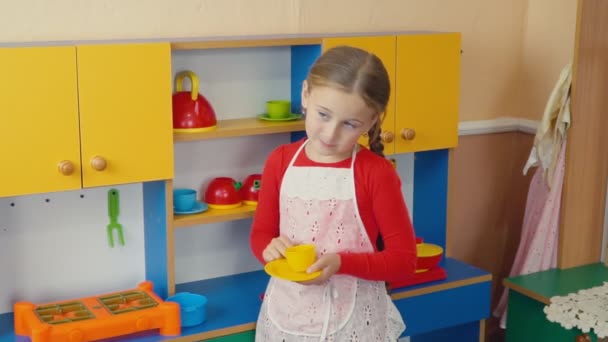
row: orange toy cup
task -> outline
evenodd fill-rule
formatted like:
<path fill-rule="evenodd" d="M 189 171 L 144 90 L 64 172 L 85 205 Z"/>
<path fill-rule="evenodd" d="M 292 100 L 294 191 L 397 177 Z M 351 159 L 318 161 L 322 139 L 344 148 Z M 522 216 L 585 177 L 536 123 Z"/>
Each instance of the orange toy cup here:
<path fill-rule="evenodd" d="M 301 245 L 295 246 L 285 249 L 285 256 L 288 264 L 290 268 L 296 272 L 305 272 L 309 266 L 310 266 L 315 262 L 316 258 L 315 247 L 311 244 L 305 244 Z"/>

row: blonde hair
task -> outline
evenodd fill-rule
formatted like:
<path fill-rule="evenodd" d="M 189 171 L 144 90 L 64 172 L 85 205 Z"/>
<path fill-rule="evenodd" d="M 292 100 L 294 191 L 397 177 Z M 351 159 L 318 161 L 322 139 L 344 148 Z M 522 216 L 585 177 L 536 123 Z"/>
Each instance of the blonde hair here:
<path fill-rule="evenodd" d="M 390 93 L 390 81 L 387 70 L 381 60 L 374 54 L 358 48 L 349 46 L 338 46 L 328 50 L 319 57 L 311 67 L 307 80 L 309 90 L 316 86 L 323 86 L 336 87 L 348 93 L 355 93 L 361 96 L 365 103 L 377 113 L 378 119 L 368 132 L 370 150 L 383 157 L 384 146 L 380 138 L 381 126 L 389 99 Z"/>

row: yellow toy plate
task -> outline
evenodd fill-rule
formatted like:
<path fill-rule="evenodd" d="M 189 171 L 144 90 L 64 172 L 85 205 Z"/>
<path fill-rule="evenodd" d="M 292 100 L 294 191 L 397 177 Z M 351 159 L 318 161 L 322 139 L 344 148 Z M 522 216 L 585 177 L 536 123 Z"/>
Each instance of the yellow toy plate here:
<path fill-rule="evenodd" d="M 284 280 L 295 281 L 305 281 L 314 279 L 321 275 L 321 271 L 315 272 L 309 274 L 305 272 L 296 272 L 291 269 L 287 263 L 287 259 L 277 259 L 266 264 L 264 268 L 265 272 L 271 276 L 279 278 Z"/>

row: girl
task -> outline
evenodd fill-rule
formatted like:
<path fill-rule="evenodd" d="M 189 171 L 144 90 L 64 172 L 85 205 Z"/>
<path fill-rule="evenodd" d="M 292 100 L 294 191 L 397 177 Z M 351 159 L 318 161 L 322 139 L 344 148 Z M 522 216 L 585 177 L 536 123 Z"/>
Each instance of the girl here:
<path fill-rule="evenodd" d="M 414 273 L 416 261 L 415 236 L 401 190 L 400 180 L 393 166 L 383 155 L 383 145 L 379 137 L 382 117 L 389 99 L 390 83 L 386 69 L 378 57 L 358 48 L 342 46 L 328 50 L 315 62 L 303 84 L 302 99 L 307 139 L 279 147 L 269 157 L 263 171 L 259 202 L 251 233 L 251 246 L 254 254 L 263 264 L 283 257 L 286 247 L 308 243 L 315 244 L 318 259 L 306 272 L 322 271 L 320 277 L 304 282 L 294 282 L 273 278 L 269 282 L 256 326 L 256 341 L 396 341 L 405 328 L 403 320 L 387 293 L 384 282 L 400 280 Z M 357 140 L 367 132 L 370 150 L 357 145 Z M 380 235 L 384 245 L 381 252 L 374 243 Z"/>

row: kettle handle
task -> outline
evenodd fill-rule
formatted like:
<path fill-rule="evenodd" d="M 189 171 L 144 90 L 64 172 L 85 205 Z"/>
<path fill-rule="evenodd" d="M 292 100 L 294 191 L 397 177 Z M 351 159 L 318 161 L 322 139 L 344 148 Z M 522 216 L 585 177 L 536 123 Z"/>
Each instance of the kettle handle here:
<path fill-rule="evenodd" d="M 183 87 L 183 81 L 186 76 L 190 79 L 192 87 L 191 93 L 191 97 L 193 101 L 197 101 L 198 95 L 199 83 L 198 78 L 194 72 L 188 70 L 177 73 L 175 81 L 176 92 L 181 92 Z"/>

